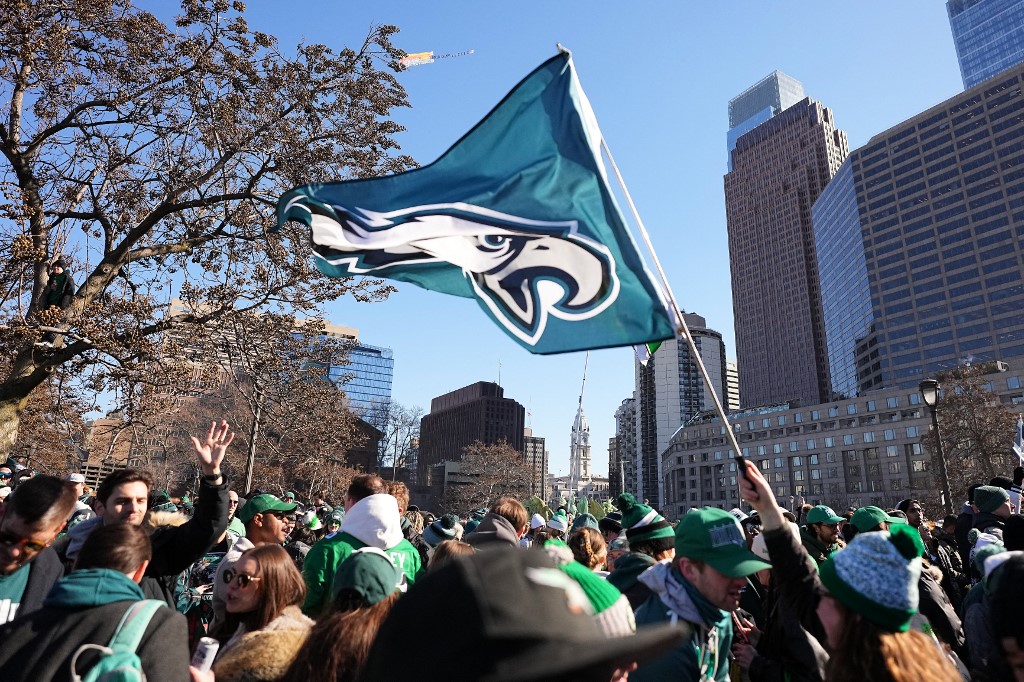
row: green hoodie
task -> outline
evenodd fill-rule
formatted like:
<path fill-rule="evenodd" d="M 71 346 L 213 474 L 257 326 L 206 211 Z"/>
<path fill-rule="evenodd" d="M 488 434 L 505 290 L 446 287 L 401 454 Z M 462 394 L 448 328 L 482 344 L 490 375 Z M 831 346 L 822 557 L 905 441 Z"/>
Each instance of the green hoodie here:
<path fill-rule="evenodd" d="M 147 599 L 139 586 L 124 574 L 112 569 L 84 569 L 75 571 L 58 581 L 51 590 L 44 601 L 43 606 L 69 609 L 74 608 L 92 607 L 125 600 L 137 601 Z"/>

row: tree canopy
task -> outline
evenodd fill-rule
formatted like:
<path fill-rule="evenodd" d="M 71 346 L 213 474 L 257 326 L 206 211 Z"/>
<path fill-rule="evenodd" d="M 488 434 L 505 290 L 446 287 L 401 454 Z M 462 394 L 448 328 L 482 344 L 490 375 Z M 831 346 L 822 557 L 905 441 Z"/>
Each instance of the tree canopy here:
<path fill-rule="evenodd" d="M 392 288 L 377 279 L 329 279 L 312 267 L 308 236 L 296 227 L 273 233 L 275 200 L 284 190 L 308 182 L 371 176 L 409 169 L 415 162 L 398 152 L 395 135 L 403 129 L 389 118 L 394 108 L 408 106 L 405 92 L 393 74 L 403 53 L 390 43 L 397 27 L 378 26 L 354 49 L 304 43 L 285 51 L 272 35 L 248 27 L 242 2 L 184 0 L 173 27 L 124 0 L 0 0 L 0 141 L 0 413 L 0 453 L 11 452 L 30 393 L 60 370 L 96 389 L 130 396 L 142 382 L 166 379 L 153 370 L 168 332 L 215 328 L 232 312 L 275 311 L 300 317 L 317 314 L 323 303 L 348 294 L 361 301 L 381 300 Z M 48 305 L 46 293 L 51 264 L 59 257 L 67 262 L 77 287 L 68 307 Z M 172 311 L 172 295 L 185 304 Z"/>

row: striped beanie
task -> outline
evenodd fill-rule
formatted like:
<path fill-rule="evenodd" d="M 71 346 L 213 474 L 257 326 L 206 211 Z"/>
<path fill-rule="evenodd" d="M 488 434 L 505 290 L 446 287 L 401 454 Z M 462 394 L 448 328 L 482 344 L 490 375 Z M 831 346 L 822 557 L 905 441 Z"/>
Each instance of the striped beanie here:
<path fill-rule="evenodd" d="M 423 540 L 432 547 L 435 547 L 443 541 L 457 539 L 457 532 L 458 520 L 455 515 L 450 513 L 444 515 L 436 520 L 424 529 L 422 536 Z"/>
<path fill-rule="evenodd" d="M 922 568 L 921 556 L 925 551 L 917 530 L 906 525 L 893 525 L 890 530 L 858 534 L 846 548 L 834 554 L 819 567 L 821 581 L 832 595 L 845 606 L 884 630 L 891 632 L 906 632 L 918 609 L 919 601 L 918 583 Z"/>
<path fill-rule="evenodd" d="M 629 493 L 621 493 L 617 499 L 617 505 L 622 515 L 622 525 L 626 530 L 627 538 L 631 545 L 645 541 L 666 538 L 674 541 L 675 533 L 668 521 L 650 506 L 637 502 L 634 496 Z"/>
<path fill-rule="evenodd" d="M 559 569 L 579 585 L 593 609 L 594 619 L 605 635 L 609 637 L 633 635 L 636 630 L 634 615 L 628 601 L 619 589 L 597 574 L 573 559 L 571 551 L 565 543 L 559 540 L 548 540 L 544 545 L 544 551 L 553 558 Z"/>

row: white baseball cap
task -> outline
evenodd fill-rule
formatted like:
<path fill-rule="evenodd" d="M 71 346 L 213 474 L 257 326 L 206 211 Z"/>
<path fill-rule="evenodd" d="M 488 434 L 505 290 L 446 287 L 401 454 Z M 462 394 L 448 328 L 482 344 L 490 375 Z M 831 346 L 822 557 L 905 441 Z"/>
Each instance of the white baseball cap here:
<path fill-rule="evenodd" d="M 77 483 L 85 484 L 85 478 L 83 474 L 79 473 L 72 473 L 67 476 L 65 480 L 70 482 Z"/>

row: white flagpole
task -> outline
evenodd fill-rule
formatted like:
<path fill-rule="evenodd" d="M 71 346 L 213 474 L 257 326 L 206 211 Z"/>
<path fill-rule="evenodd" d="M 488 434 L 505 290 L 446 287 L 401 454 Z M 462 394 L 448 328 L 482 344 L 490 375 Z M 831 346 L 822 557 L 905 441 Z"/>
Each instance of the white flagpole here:
<path fill-rule="evenodd" d="M 713 403 L 715 410 L 722 421 L 729 442 L 734 450 L 739 475 L 743 475 L 744 458 L 721 402 L 715 390 L 703 361 L 690 333 L 649 236 L 605 140 L 602 135 L 601 146 L 607 156 L 634 218 L 639 228 L 641 235 L 661 279 L 662 285 L 671 305 L 673 315 L 677 322 L 677 336 L 687 342 L 691 354 L 703 378 Z M 662 453 L 658 453 L 659 461 Z"/>

